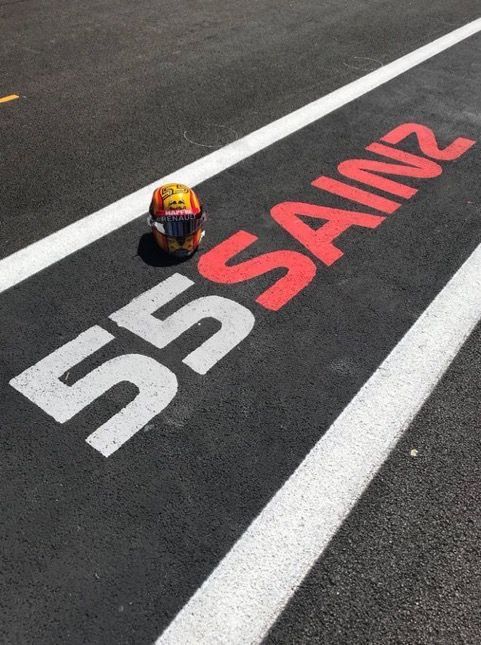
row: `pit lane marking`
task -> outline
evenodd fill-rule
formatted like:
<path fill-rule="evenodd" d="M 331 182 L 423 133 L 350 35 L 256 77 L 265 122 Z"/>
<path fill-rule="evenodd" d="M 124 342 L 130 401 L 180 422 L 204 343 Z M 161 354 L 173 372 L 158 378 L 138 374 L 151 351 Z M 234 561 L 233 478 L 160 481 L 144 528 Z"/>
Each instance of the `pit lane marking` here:
<path fill-rule="evenodd" d="M 160 184 L 178 181 L 194 187 L 256 153 L 338 109 L 467 38 L 481 31 L 481 17 L 342 87 L 194 162 L 83 218 L 5 258 L 0 261 L 0 293 L 14 286 L 64 258 L 145 214 L 152 192 Z"/>
<path fill-rule="evenodd" d="M 16 100 L 20 98 L 19 95 L 13 94 L 2 97 L 0 97 L 0 103 L 6 103 L 11 101 Z"/>

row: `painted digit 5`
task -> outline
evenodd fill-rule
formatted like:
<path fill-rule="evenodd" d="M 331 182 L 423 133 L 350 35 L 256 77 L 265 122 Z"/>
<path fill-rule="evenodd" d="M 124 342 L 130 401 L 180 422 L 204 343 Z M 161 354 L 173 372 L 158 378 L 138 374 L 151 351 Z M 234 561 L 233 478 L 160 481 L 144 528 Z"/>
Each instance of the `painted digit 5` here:
<path fill-rule="evenodd" d="M 65 372 L 113 340 L 114 336 L 98 326 L 94 326 L 84 332 L 11 380 L 10 384 L 16 389 L 60 423 L 65 423 L 91 403 L 114 386 L 122 382 L 128 382 L 137 386 L 139 393 L 131 402 L 92 433 L 85 441 L 106 457 L 111 455 L 155 416 L 167 407 L 176 394 L 178 386 L 177 379 L 174 373 L 150 357 L 136 354 L 130 354 L 119 356 L 107 361 L 70 386 L 58 380 Z"/>
<path fill-rule="evenodd" d="M 202 319 L 213 318 L 221 324 L 221 328 L 195 350 L 188 354 L 182 361 L 197 373 L 204 375 L 220 360 L 224 357 L 246 337 L 252 329 L 255 321 L 253 314 L 245 307 L 229 299 L 217 296 L 200 297 L 190 302 L 163 320 L 153 316 L 155 312 L 194 284 L 190 279 L 180 274 L 174 274 L 151 289 L 137 297 L 127 305 L 110 316 L 119 326 L 127 329 L 161 350 Z"/>

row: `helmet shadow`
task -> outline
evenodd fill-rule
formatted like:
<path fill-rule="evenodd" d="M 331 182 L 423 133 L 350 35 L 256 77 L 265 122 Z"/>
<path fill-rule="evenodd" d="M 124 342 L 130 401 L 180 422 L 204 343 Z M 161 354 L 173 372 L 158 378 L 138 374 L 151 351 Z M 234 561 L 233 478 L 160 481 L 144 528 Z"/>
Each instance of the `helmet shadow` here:
<path fill-rule="evenodd" d="M 165 267 L 179 265 L 192 258 L 195 253 L 186 257 L 178 257 L 165 253 L 156 243 L 151 233 L 149 232 L 142 235 L 139 240 L 137 252 L 138 256 L 147 264 L 150 266 L 159 267 Z"/>

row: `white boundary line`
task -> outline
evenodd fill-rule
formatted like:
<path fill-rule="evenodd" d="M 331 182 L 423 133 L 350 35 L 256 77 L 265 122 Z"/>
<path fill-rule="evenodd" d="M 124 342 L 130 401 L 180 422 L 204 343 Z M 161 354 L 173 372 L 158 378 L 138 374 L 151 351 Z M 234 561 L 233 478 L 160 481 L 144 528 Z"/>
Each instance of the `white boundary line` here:
<path fill-rule="evenodd" d="M 363 95 L 463 40 L 481 31 L 481 17 L 388 64 L 275 121 L 228 145 L 174 172 L 88 216 L 9 256 L 0 261 L 0 293 L 132 221 L 146 212 L 153 189 L 160 184 L 172 181 L 179 181 L 194 186 L 206 180 Z"/>
<path fill-rule="evenodd" d="M 257 517 L 231 550 L 158 639 L 155 645 L 242 645 L 261 642 L 315 562 L 319 558 L 342 523 L 434 388 L 481 317 L 481 244 L 457 272 L 318 442 L 296 470 Z M 480 20 L 471 23 L 479 31 Z M 430 45 L 439 44 L 443 37 Z"/>
<path fill-rule="evenodd" d="M 292 475 L 276 494 L 157 641 L 155 645 L 244 645 L 260 642 L 336 532 L 427 398 L 481 317 L 481 244 L 453 277 L 319 441 Z"/>

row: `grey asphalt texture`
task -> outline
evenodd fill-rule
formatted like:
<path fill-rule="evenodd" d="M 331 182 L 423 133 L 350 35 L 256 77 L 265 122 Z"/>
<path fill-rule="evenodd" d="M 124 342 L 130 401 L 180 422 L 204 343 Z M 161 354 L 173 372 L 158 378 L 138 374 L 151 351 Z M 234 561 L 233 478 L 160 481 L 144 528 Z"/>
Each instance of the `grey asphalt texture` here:
<path fill-rule="evenodd" d="M 479 453 L 481 418 L 481 331 L 478 327 L 359 503 L 331 544 L 328 553 L 314 568 L 265 642 L 270 645 L 285 643 L 322 644 L 326 643 L 419 644 L 430 643 L 471 644 L 480 642 L 481 628 L 480 598 L 481 594 L 481 545 Z"/>
<path fill-rule="evenodd" d="M 320 265 L 311 285 L 279 312 L 267 312 L 253 301 L 273 280 L 273 273 L 232 287 L 214 284 L 199 277 L 196 258 L 173 267 L 157 253 L 143 220 L 136 221 L 0 295 L 0 464 L 1 508 L 0 641 L 7 643 L 151 643 L 164 629 L 345 406 L 481 240 L 480 145 L 455 162 L 445 162 L 439 178 L 411 181 L 420 191 L 376 230 L 351 229 L 337 241 L 346 255 L 330 269 Z M 15 2 L 0 3 L 2 73 L 0 96 L 17 91 L 21 100 L 0 106 L 1 157 L 0 258 L 5 256 L 231 141 L 479 16 L 479 2 L 339 2 L 160 3 L 109 1 L 82 4 Z M 269 643 L 478 643 L 481 631 L 479 435 L 481 378 L 478 328 L 265 641 Z M 459 135 L 481 138 L 481 36 L 475 36 L 198 187 L 210 215 L 205 251 L 241 228 L 260 237 L 241 259 L 278 249 L 299 250 L 299 244 L 273 222 L 268 210 L 283 199 L 346 207 L 346 202 L 313 189 L 309 182 L 323 173 L 334 177 L 338 162 L 363 155 L 363 148 L 402 122 L 415 121 L 432 126 L 443 146 Z M 10 379 L 86 329 L 98 323 L 117 338 L 69 373 L 70 384 L 112 356 L 137 352 L 158 359 L 178 375 L 179 393 L 169 407 L 108 460 L 90 448 L 84 438 L 133 397 L 134 387 L 121 384 L 62 426 L 9 386 Z M 165 316 L 195 297 L 216 294 L 238 301 L 255 313 L 256 323 L 251 335 L 203 378 L 181 363 L 181 359 L 217 328 L 210 319 L 161 351 L 114 325 L 107 316 L 175 272 L 189 276 L 196 286 L 164 308 Z M 416 154 L 415 142 L 408 140 L 401 147 Z"/>

